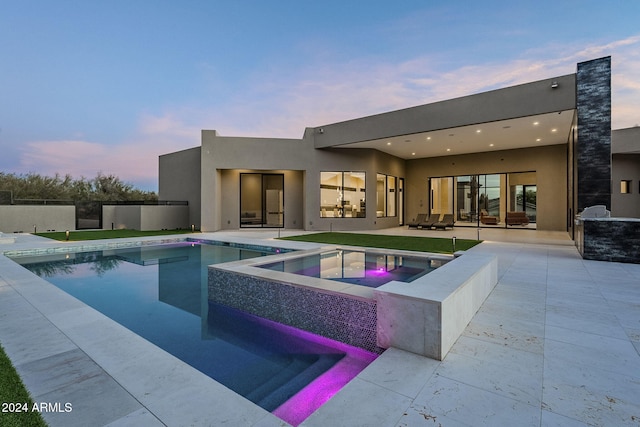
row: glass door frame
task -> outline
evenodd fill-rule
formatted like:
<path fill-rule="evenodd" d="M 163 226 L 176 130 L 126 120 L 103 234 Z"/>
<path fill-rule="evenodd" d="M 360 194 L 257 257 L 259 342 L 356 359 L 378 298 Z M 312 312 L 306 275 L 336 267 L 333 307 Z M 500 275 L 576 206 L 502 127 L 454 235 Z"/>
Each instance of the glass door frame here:
<path fill-rule="evenodd" d="M 397 210 L 399 222 L 398 226 L 403 226 L 404 224 L 404 178 L 400 177 L 398 179 L 397 206 Z"/>
<path fill-rule="evenodd" d="M 471 227 L 501 228 L 505 229 L 514 228 L 507 225 L 506 216 L 510 206 L 516 202 L 511 200 L 509 176 L 513 174 L 534 172 L 535 171 L 509 172 L 450 176 L 430 177 L 428 181 L 428 212 L 433 213 L 434 205 L 437 204 L 441 211 L 443 207 L 433 199 L 438 196 L 441 201 L 442 196 L 435 194 L 435 187 L 442 188 L 445 182 L 451 183 L 453 194 L 448 199 L 447 213 L 453 213 L 457 225 Z M 528 184 L 524 185 L 526 192 L 526 187 L 532 187 L 537 189 L 537 181 L 536 184 Z M 481 219 L 481 210 L 486 210 L 485 219 Z M 493 182 L 491 187 L 487 187 L 488 179 Z M 458 181 L 459 178 L 468 178 L 468 181 Z M 435 180 L 442 180 L 436 185 Z M 497 224 L 491 224 L 494 220 Z M 469 203 L 465 202 L 469 198 Z M 535 224 L 535 220 L 530 222 Z M 496 187 L 496 178 L 498 183 Z"/>
<path fill-rule="evenodd" d="M 283 173 L 242 172 L 239 179 L 239 224 L 240 228 L 284 228 L 285 220 L 285 207 L 284 198 L 285 182 Z M 259 209 L 248 209 L 243 203 L 243 181 L 243 177 L 248 175 L 259 176 L 260 182 Z M 272 177 L 280 177 L 280 181 L 281 185 L 277 188 L 268 188 L 265 179 Z M 276 201 L 277 205 L 276 210 L 268 209 L 273 200 L 273 195 L 267 192 L 271 190 L 275 190 L 280 192 L 276 194 L 277 198 Z M 270 224 L 268 220 L 277 214 L 277 224 Z M 256 217 L 259 210 L 260 217 Z M 256 203 L 256 208 L 258 208 L 258 204 Z"/>

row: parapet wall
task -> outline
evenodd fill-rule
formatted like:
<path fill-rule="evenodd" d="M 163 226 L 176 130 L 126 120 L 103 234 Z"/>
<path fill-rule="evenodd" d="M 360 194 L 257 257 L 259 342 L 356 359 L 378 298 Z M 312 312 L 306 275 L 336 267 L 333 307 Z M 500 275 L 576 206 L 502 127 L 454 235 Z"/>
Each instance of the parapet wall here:
<path fill-rule="evenodd" d="M 75 214 L 75 206 L 71 205 L 4 205 L 0 207 L 0 231 L 6 233 L 13 233 L 20 232 L 29 233 L 36 232 L 74 230 L 76 217 Z"/>

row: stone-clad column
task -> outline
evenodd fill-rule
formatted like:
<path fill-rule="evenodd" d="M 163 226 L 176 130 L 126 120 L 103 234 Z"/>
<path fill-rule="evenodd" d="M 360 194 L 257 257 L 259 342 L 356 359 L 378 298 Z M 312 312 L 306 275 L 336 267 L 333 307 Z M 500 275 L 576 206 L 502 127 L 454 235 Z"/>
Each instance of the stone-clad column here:
<path fill-rule="evenodd" d="M 577 184 L 577 213 L 581 212 L 584 208 L 595 205 L 605 205 L 610 211 L 611 207 L 611 56 L 581 63 L 577 67 L 576 89 L 578 124 L 578 132 L 576 156 Z"/>

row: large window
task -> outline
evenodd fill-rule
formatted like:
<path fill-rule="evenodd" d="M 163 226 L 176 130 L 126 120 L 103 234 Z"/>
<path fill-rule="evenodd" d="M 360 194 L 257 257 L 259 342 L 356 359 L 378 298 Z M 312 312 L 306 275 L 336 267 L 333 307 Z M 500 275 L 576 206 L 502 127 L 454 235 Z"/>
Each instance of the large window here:
<path fill-rule="evenodd" d="M 397 215 L 397 177 L 381 174 L 377 174 L 377 182 L 376 193 L 377 197 L 376 206 L 376 217 L 392 217 Z"/>
<path fill-rule="evenodd" d="M 473 175 L 464 175 L 452 177 L 438 177 L 430 179 L 430 214 L 454 214 L 455 221 L 458 226 L 504 227 L 511 226 L 535 228 L 537 213 L 537 188 L 535 172 L 519 172 L 513 173 Z"/>
<path fill-rule="evenodd" d="M 349 218 L 362 218 L 366 217 L 365 202 L 366 187 L 365 189 L 366 175 L 364 172 L 345 172 L 338 171 L 334 172 L 321 172 L 320 181 L 320 217 L 326 217 Z"/>
<path fill-rule="evenodd" d="M 536 223 L 537 217 L 537 197 L 536 172 L 525 172 L 523 173 L 512 173 L 507 175 L 509 184 L 509 212 L 524 212 L 530 224 Z"/>

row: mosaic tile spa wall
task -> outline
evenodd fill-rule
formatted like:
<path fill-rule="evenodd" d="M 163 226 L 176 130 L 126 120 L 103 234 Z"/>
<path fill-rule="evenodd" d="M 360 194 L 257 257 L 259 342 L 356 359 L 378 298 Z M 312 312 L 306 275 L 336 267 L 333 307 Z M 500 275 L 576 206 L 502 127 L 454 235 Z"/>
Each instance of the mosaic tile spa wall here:
<path fill-rule="evenodd" d="M 380 353 L 384 350 L 376 346 L 376 304 L 374 300 L 365 300 L 332 293 L 326 293 L 292 285 L 222 270 L 210 266 L 208 274 L 208 294 L 210 300 L 272 320 L 373 352 Z"/>

